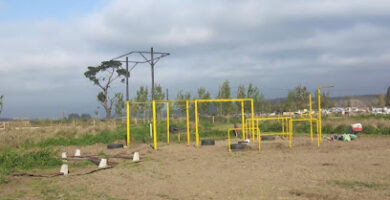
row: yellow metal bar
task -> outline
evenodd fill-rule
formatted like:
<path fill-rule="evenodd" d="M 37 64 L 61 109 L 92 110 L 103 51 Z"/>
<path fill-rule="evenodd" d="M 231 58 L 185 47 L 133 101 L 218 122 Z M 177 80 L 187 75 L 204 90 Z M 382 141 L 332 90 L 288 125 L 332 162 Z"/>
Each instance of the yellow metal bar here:
<path fill-rule="evenodd" d="M 318 118 L 316 121 L 317 131 L 317 146 L 320 147 L 320 141 L 319 130 L 319 126 L 318 128 L 319 124 L 318 122 L 319 122 Z"/>
<path fill-rule="evenodd" d="M 229 128 L 227 132 L 228 146 L 228 151 L 231 152 L 231 148 L 230 135 L 230 130 Z"/>
<path fill-rule="evenodd" d="M 261 133 L 262 136 L 273 136 L 278 135 L 282 135 L 285 133 L 279 132 L 270 132 L 266 133 Z"/>
<path fill-rule="evenodd" d="M 292 148 L 292 135 L 293 131 L 292 122 L 293 121 L 289 120 L 290 127 L 289 138 L 289 148 Z"/>
<path fill-rule="evenodd" d="M 241 126 L 242 130 L 242 139 L 244 140 L 246 139 L 245 124 L 245 118 L 244 113 L 245 115 L 244 110 L 244 101 L 241 101 L 241 119 L 242 123 L 241 121 L 242 126 L 241 124 L 242 128 Z"/>
<path fill-rule="evenodd" d="M 284 123 L 284 119 L 280 120 L 282 121 L 282 128 L 283 138 L 285 136 L 285 132 L 284 127 L 285 126 Z"/>
<path fill-rule="evenodd" d="M 178 142 L 180 142 L 181 138 L 181 134 L 179 132 L 178 134 Z"/>
<path fill-rule="evenodd" d="M 321 143 L 322 139 L 322 119 L 321 116 L 322 118 L 321 114 L 322 116 L 321 109 L 321 99 L 320 88 L 317 88 L 317 94 L 318 110 L 318 130 L 320 141 Z"/>
<path fill-rule="evenodd" d="M 167 120 L 166 124 L 167 128 L 167 144 L 171 143 L 170 142 L 170 138 L 169 123 L 169 114 L 170 110 L 169 106 L 169 102 L 166 102 L 166 119 L 167 117 L 166 121 Z"/>
<path fill-rule="evenodd" d="M 151 102 L 149 102 L 130 102 L 130 104 L 147 104 Z"/>
<path fill-rule="evenodd" d="M 195 100 L 195 146 L 198 147 L 199 145 L 199 137 L 198 122 L 198 102 L 199 101 Z"/>
<path fill-rule="evenodd" d="M 257 134 L 258 146 L 258 150 L 260 153 L 261 149 L 261 140 L 260 131 L 259 122 L 257 119 L 256 123 L 257 121 Z"/>
<path fill-rule="evenodd" d="M 154 146 L 154 150 L 157 150 L 157 135 L 156 131 L 157 133 L 156 126 L 156 104 L 154 100 L 152 103 L 152 105 L 153 113 L 152 111 L 153 117 L 153 136 Z"/>
<path fill-rule="evenodd" d="M 129 148 L 130 144 L 130 104 L 128 100 L 126 103 L 126 113 L 127 111 L 126 118 L 126 124 L 127 126 L 126 125 L 127 138 L 126 136 L 127 140 L 127 145 Z"/>
<path fill-rule="evenodd" d="M 156 103 L 165 103 L 169 102 L 167 103 L 176 102 L 184 102 L 189 101 L 190 102 L 194 102 L 194 100 L 180 99 L 174 99 L 172 100 L 156 100 Z"/>
<path fill-rule="evenodd" d="M 187 99 L 186 104 L 186 116 L 187 120 L 186 118 L 187 122 L 186 120 L 187 124 L 187 145 L 190 145 L 190 125 L 189 120 L 190 122 L 189 115 L 189 102 Z"/>
<path fill-rule="evenodd" d="M 255 119 L 263 121 L 270 120 L 276 120 L 285 119 L 289 119 L 292 117 L 268 117 L 266 118 L 255 118 Z"/>
<path fill-rule="evenodd" d="M 257 119 L 256 124 L 256 128 L 257 126 L 256 130 L 257 136 L 257 140 L 259 140 L 260 132 L 259 122 Z"/>
<path fill-rule="evenodd" d="M 253 131 L 252 132 L 252 142 L 254 142 L 254 132 L 253 134 L 254 130 L 254 103 L 253 99 L 250 99 L 251 109 L 251 115 L 252 127 Z"/>
<path fill-rule="evenodd" d="M 201 102 L 237 102 L 246 101 L 250 101 L 253 99 L 249 98 L 239 98 L 237 99 L 197 99 L 194 101 Z"/>
<path fill-rule="evenodd" d="M 309 111 L 310 127 L 310 139 L 312 143 L 313 141 L 313 131 L 312 116 L 312 96 L 313 95 L 309 94 Z"/>

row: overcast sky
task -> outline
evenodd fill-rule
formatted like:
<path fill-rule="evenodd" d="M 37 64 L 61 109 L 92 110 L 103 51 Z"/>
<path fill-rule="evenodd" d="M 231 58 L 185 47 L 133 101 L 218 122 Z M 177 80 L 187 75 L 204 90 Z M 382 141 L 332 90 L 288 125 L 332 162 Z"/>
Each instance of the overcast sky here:
<path fill-rule="evenodd" d="M 34 0 L 0 0 L 0 93 L 5 96 L 3 117 L 59 118 L 63 113 L 93 113 L 98 105 L 96 98 L 98 88 L 83 76 L 88 66 L 97 65 L 103 61 L 133 50 L 148 50 L 153 46 L 155 51 L 168 52 L 172 55 L 161 59 L 156 66 L 155 75 L 156 82 L 169 89 L 170 97 L 174 98 L 178 90 L 190 91 L 194 95 L 198 87 L 205 87 L 215 96 L 219 85 L 225 80 L 230 80 L 234 95 L 238 84 L 254 83 L 265 94 L 266 98 L 285 97 L 288 90 L 299 84 L 307 86 L 312 93 L 317 86 L 333 84 L 337 87 L 329 90 L 332 96 L 385 93 L 390 81 L 390 1 L 386 0 L 303 1 L 299 0 L 283 1 L 276 0 L 230 1 L 203 1 L 111 0 Z M 142 85 L 150 87 L 150 65 L 139 65 L 132 71 L 130 83 L 131 97 L 135 95 L 135 90 Z M 112 88 L 113 92 L 124 91 L 124 84 L 118 83 Z"/>

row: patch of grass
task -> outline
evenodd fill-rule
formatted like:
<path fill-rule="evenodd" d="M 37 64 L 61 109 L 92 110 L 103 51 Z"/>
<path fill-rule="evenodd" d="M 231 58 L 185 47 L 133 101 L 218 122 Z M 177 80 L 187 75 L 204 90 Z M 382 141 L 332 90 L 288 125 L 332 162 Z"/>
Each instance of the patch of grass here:
<path fill-rule="evenodd" d="M 95 135 L 89 134 L 85 134 L 82 136 L 78 138 L 68 137 L 55 138 L 51 138 L 41 141 L 37 144 L 39 147 L 56 146 L 71 146 L 69 145 L 85 146 L 94 144 L 99 143 L 107 144 L 114 141 L 122 139 L 124 140 L 126 135 L 125 136 L 125 131 L 119 129 L 117 130 L 112 132 L 108 131 L 104 131 L 100 133 Z"/>
<path fill-rule="evenodd" d="M 96 165 L 96 164 L 88 160 L 81 160 L 83 161 L 71 162 L 68 163 L 70 168 L 77 167 L 83 167 L 92 165 Z"/>
<path fill-rule="evenodd" d="M 9 183 L 9 179 L 3 175 L 1 173 L 0 175 L 0 186 L 1 184 L 5 184 Z"/>
<path fill-rule="evenodd" d="M 341 187 L 350 188 L 371 188 L 371 189 L 383 187 L 385 185 L 378 183 L 370 182 L 352 181 L 341 181 L 337 180 L 333 182 L 336 186 L 337 185 Z"/>
<path fill-rule="evenodd" d="M 103 152 L 104 151 L 99 151 L 97 155 L 101 157 L 102 158 L 107 159 L 110 157 Z"/>
<path fill-rule="evenodd" d="M 37 168 L 42 169 L 61 166 L 62 162 L 56 155 L 57 152 L 47 148 L 43 148 L 45 149 L 41 149 L 25 153 L 19 152 L 15 150 L 5 151 L 0 154 L 0 174 L 10 174 L 10 173 L 23 170 L 24 171 L 33 169 Z"/>

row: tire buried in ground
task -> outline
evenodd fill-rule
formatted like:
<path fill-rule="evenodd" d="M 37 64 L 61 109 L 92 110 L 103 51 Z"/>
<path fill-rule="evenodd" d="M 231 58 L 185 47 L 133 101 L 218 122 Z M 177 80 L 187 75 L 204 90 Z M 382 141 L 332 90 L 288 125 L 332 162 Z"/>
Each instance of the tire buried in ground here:
<path fill-rule="evenodd" d="M 122 147 L 125 145 L 121 144 L 108 144 L 107 147 L 107 149 L 124 148 Z"/>
<path fill-rule="evenodd" d="M 264 141 L 271 140 L 275 140 L 275 136 L 261 136 L 261 140 L 266 140 Z"/>
<path fill-rule="evenodd" d="M 201 145 L 215 145 L 215 140 L 207 139 L 203 140 L 201 140 Z"/>
<path fill-rule="evenodd" d="M 239 144 L 231 144 L 230 146 L 232 150 L 240 150 L 245 149 L 246 145 L 247 144 L 241 143 L 237 143 Z"/>

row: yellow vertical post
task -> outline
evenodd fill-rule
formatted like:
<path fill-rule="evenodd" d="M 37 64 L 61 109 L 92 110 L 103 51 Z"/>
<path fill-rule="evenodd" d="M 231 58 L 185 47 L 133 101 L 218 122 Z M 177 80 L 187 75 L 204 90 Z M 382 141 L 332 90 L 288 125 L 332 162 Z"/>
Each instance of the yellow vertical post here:
<path fill-rule="evenodd" d="M 313 131 L 312 116 L 312 96 L 310 93 L 308 97 L 309 99 L 309 110 L 310 126 L 310 139 L 312 143 L 313 141 Z"/>
<path fill-rule="evenodd" d="M 153 117 L 153 138 L 154 146 L 154 150 L 157 150 L 157 135 L 156 131 L 157 133 L 156 126 L 156 103 L 153 99 L 152 104 L 153 113 L 152 111 Z"/>
<path fill-rule="evenodd" d="M 260 153 L 261 149 L 261 134 L 260 136 L 261 132 L 260 134 L 259 120 L 256 120 L 257 128 L 257 134 L 258 146 L 258 150 Z"/>
<path fill-rule="evenodd" d="M 320 147 L 320 141 L 319 130 L 318 125 L 319 127 L 318 123 L 319 125 L 318 120 L 317 118 L 316 122 L 317 130 L 317 146 Z"/>
<path fill-rule="evenodd" d="M 256 129 L 257 135 L 257 140 L 259 140 L 260 134 L 259 120 L 256 120 L 256 125 L 257 131 Z"/>
<path fill-rule="evenodd" d="M 166 117 L 167 123 L 166 121 L 167 129 L 167 144 L 171 143 L 170 142 L 170 138 L 169 125 L 169 110 L 170 112 L 169 108 L 170 110 L 169 106 L 169 102 L 166 102 Z"/>
<path fill-rule="evenodd" d="M 317 88 L 317 94 L 318 110 L 318 130 L 320 141 L 321 143 L 322 139 L 322 129 L 321 125 L 322 127 L 321 111 L 321 99 L 320 88 Z"/>
<path fill-rule="evenodd" d="M 292 126 L 292 121 L 290 118 L 289 123 L 290 128 L 289 137 L 289 148 L 293 147 L 292 146 L 292 140 L 293 126 L 292 128 L 293 124 Z"/>
<path fill-rule="evenodd" d="M 231 148 L 230 137 L 230 130 L 232 129 L 228 129 L 227 133 L 228 145 L 228 151 L 231 152 Z"/>
<path fill-rule="evenodd" d="M 198 123 L 198 102 L 199 101 L 195 100 L 195 146 L 198 147 L 199 145 L 199 138 Z"/>
<path fill-rule="evenodd" d="M 127 145 L 129 148 L 130 142 L 130 103 L 128 100 L 126 103 L 126 124 L 127 126 L 126 125 L 127 138 L 126 136 L 127 141 Z"/>
<path fill-rule="evenodd" d="M 250 99 L 251 107 L 251 117 L 252 125 L 252 129 L 254 129 L 254 104 L 253 99 Z M 254 135 L 252 135 L 252 142 L 254 142 Z"/>
<path fill-rule="evenodd" d="M 190 101 L 186 100 L 186 116 L 187 120 L 186 118 L 187 122 L 186 120 L 187 124 L 187 145 L 190 145 L 190 130 L 189 115 L 189 102 Z"/>
<path fill-rule="evenodd" d="M 285 134 L 285 129 L 284 118 L 281 119 L 282 123 L 282 135 L 284 138 Z"/>
<path fill-rule="evenodd" d="M 244 101 L 241 101 L 241 119 L 242 123 L 241 121 L 242 126 L 241 124 L 242 128 L 242 135 L 244 141 L 245 139 L 245 133 L 246 135 L 245 128 L 245 118 L 244 113 L 245 115 L 244 110 Z"/>

